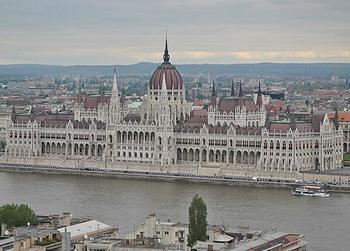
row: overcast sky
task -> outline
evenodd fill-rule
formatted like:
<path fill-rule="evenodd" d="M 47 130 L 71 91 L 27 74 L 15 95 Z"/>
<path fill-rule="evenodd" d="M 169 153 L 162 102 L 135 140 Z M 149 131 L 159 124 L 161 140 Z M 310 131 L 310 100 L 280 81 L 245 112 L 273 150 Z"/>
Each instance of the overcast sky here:
<path fill-rule="evenodd" d="M 165 31 L 167 30 L 171 62 L 176 64 L 189 63 L 238 63 L 261 62 L 350 62 L 350 0 L 169 0 L 13 0 L 0 0 L 0 64 L 27 63 L 60 64 L 66 65 L 81 64 L 129 64 L 143 61 L 160 62 L 163 54 Z"/>

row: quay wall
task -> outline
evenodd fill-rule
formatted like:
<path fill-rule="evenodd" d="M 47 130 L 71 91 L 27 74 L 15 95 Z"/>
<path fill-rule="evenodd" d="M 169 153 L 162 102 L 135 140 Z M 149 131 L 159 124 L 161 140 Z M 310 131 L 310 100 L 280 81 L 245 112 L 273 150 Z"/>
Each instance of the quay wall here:
<path fill-rule="evenodd" d="M 31 158 L 21 159 L 0 157 L 0 171 L 15 172 L 25 172 L 51 174 L 80 175 L 96 176 L 129 179 L 139 179 L 178 182 L 188 182 L 218 184 L 261 187 L 280 188 L 290 188 L 297 183 L 291 181 L 318 182 L 331 182 L 335 184 L 331 189 L 335 191 L 350 192 L 350 175 L 340 175 L 317 173 L 262 172 L 254 170 L 250 170 L 239 167 L 234 168 L 225 166 L 199 166 L 188 165 L 168 166 L 142 165 L 138 163 L 123 162 L 119 163 L 107 163 L 85 159 L 46 158 Z M 264 178 L 260 181 L 255 178 Z"/>

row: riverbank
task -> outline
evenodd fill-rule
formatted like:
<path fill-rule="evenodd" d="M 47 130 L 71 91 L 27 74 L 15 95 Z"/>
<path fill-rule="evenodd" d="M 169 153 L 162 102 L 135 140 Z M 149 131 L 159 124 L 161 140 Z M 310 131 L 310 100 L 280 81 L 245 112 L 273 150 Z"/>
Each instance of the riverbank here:
<path fill-rule="evenodd" d="M 24 163 L 18 163 L 18 161 L 7 159 L 6 163 L 3 158 L 0 164 L 0 171 L 10 172 L 37 173 L 63 175 L 96 176 L 123 179 L 154 180 L 168 182 L 185 182 L 242 186 L 255 187 L 276 188 L 289 189 L 303 182 L 318 184 L 328 184 L 330 192 L 350 192 L 349 180 L 338 175 L 333 179 L 333 175 L 316 173 L 294 174 L 294 177 L 288 172 L 284 177 L 280 174 L 273 175 L 263 172 L 255 173 L 257 172 L 246 170 L 227 170 L 223 167 L 219 168 L 215 168 L 201 167 L 201 169 L 187 166 L 183 167 L 169 168 L 148 166 L 146 167 L 138 164 L 130 165 L 115 165 L 113 168 L 110 166 L 101 167 L 92 163 L 82 165 L 80 161 L 74 160 L 48 164 L 44 161 L 40 161 L 36 160 L 37 163 L 32 163 L 28 160 Z M 329 180 L 333 181 L 329 184 Z"/>

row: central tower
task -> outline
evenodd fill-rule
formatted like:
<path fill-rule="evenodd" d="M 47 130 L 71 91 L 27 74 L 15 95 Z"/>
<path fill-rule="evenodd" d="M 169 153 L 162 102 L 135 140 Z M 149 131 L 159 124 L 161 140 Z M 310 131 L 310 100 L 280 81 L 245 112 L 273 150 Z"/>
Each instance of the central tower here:
<path fill-rule="evenodd" d="M 160 106 L 160 102 L 162 94 L 166 94 L 167 102 L 169 106 L 170 118 L 171 123 L 175 125 L 181 120 L 186 120 L 189 116 L 191 108 L 190 104 L 186 100 L 186 96 L 184 83 L 181 74 L 177 70 L 170 62 L 170 55 L 169 55 L 167 38 L 166 36 L 165 43 L 165 47 L 163 57 L 163 63 L 160 64 L 152 75 L 149 83 L 148 94 L 145 99 L 141 107 L 141 116 L 142 120 L 153 121 L 158 123 L 159 119 Z M 165 86 L 166 90 L 163 89 L 163 82 L 165 79 Z"/>

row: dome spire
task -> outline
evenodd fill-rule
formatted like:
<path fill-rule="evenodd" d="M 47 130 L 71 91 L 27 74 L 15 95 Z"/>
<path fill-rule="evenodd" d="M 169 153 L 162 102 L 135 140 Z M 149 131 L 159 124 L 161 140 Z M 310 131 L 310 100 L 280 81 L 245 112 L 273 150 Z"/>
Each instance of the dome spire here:
<path fill-rule="evenodd" d="M 166 33 L 165 48 L 163 58 L 163 59 L 165 63 L 168 63 L 170 59 L 170 56 L 168 52 L 167 38 L 167 34 Z"/>

